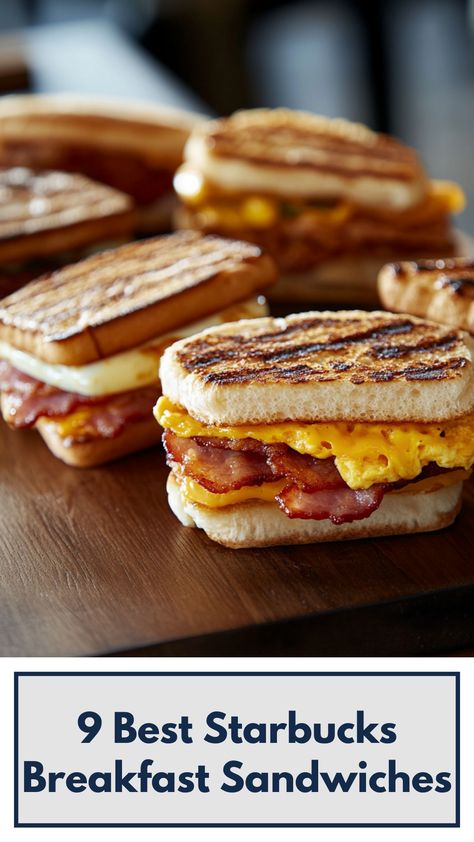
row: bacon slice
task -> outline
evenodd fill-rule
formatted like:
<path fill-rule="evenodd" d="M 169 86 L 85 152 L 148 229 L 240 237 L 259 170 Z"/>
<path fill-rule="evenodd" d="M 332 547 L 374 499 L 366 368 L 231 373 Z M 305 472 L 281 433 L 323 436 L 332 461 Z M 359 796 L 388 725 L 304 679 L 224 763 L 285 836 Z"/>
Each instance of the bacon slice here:
<path fill-rule="evenodd" d="M 334 489 L 347 487 L 336 466 L 333 458 L 317 459 L 309 455 L 296 452 L 284 444 L 276 444 L 266 446 L 267 459 L 274 472 L 274 478 L 284 476 L 290 477 L 298 487 L 305 491 L 315 491 L 319 489 Z"/>
<path fill-rule="evenodd" d="M 228 439 L 213 437 L 180 438 L 169 429 L 163 435 L 168 464 L 172 467 L 179 463 L 185 473 L 209 491 L 216 493 L 223 493 L 284 478 L 287 482 L 275 500 L 288 517 L 319 520 L 329 519 L 336 525 L 369 517 L 380 505 L 385 493 L 389 490 L 403 487 L 414 480 L 400 480 L 394 483 L 376 484 L 366 490 L 353 490 L 343 480 L 332 457 L 320 459 L 296 452 L 284 444 L 267 444 L 251 439 Z M 418 474 L 417 481 L 446 471 L 431 462 Z"/>
<path fill-rule="evenodd" d="M 99 404 L 105 401 L 107 397 L 89 397 L 61 390 L 46 384 L 21 372 L 6 362 L 0 362 L 0 391 L 7 397 L 4 401 L 5 420 L 12 428 L 26 428 L 34 426 L 39 417 L 64 417 L 82 406 Z"/>
<path fill-rule="evenodd" d="M 250 439 L 223 439 L 215 437 L 180 438 L 168 429 L 163 437 L 168 463 L 171 467 L 179 463 L 185 473 L 213 493 L 223 493 L 283 478 L 288 481 L 284 488 L 275 498 L 278 504 L 288 517 L 319 520 L 330 519 L 335 525 L 365 518 L 378 508 L 388 487 L 382 484 L 376 485 L 367 490 L 351 490 L 340 476 L 333 458 L 321 459 L 298 453 L 284 444 L 266 444 Z"/>
<path fill-rule="evenodd" d="M 159 391 L 158 384 L 110 396 L 99 396 L 91 397 L 64 391 L 48 385 L 19 371 L 3 360 L 0 364 L 0 390 L 3 396 L 3 407 L 6 421 L 12 428 L 26 428 L 34 426 L 39 418 L 64 418 L 83 407 L 93 407 L 95 411 L 82 420 L 77 432 L 67 437 L 68 441 L 83 441 L 89 438 L 110 438 L 119 435 L 127 423 L 140 420 L 150 415 Z"/>
<path fill-rule="evenodd" d="M 151 386 L 110 396 L 104 403 L 94 406 L 91 412 L 79 420 L 77 428 L 63 438 L 66 446 L 96 439 L 106 439 L 115 438 L 123 432 L 127 425 L 147 419 L 152 417 L 152 411 L 158 396 L 158 386 Z"/>
<path fill-rule="evenodd" d="M 244 443 L 251 440 L 239 440 L 240 447 L 226 447 L 227 441 L 232 441 L 233 446 L 237 444 L 237 440 L 204 439 L 182 438 L 175 435 L 170 429 L 164 433 L 163 441 L 167 455 L 168 464 L 178 463 L 183 466 L 185 473 L 213 493 L 224 493 L 231 490 L 236 490 L 246 486 L 255 486 L 275 479 L 271 466 L 268 466 L 264 447 L 257 442 L 252 442 L 247 448 Z"/>
<path fill-rule="evenodd" d="M 366 518 L 380 506 L 386 489 L 385 485 L 375 485 L 366 490 L 354 490 L 347 487 L 334 489 L 324 489 L 313 492 L 306 492 L 297 486 L 293 485 L 287 487 L 275 497 L 278 504 L 288 517 L 318 520 L 330 519 L 332 523 L 337 525 Z"/>

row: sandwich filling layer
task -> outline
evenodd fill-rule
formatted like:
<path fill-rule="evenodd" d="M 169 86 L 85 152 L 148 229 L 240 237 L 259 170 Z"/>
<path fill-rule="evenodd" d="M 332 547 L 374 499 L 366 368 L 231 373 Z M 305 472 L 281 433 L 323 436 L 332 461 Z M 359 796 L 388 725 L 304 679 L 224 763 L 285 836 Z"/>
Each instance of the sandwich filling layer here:
<path fill-rule="evenodd" d="M 365 518 L 378 508 L 386 493 L 403 493 L 404 487 L 426 493 L 466 478 L 474 459 L 474 416 L 444 425 L 315 423 L 307 424 L 287 423 L 226 428 L 205 426 L 196 421 L 181 408 L 171 404 L 166 397 L 161 397 L 155 410 L 155 416 L 165 430 L 163 439 L 169 464 L 184 496 L 191 501 L 210 508 L 220 508 L 251 500 L 275 501 L 289 518 L 328 519 L 337 524 Z"/>
<path fill-rule="evenodd" d="M 386 208 L 370 208 L 345 200 L 300 199 L 289 196 L 284 200 L 273 195 L 227 193 L 203 178 L 198 171 L 185 163 L 175 177 L 175 187 L 187 209 L 190 221 L 197 229 L 209 232 L 223 232 L 259 243 L 269 250 L 285 270 L 303 270 L 332 255 L 355 253 L 368 247 L 381 251 L 388 248 L 434 247 L 448 250 L 451 244 L 449 214 L 462 212 L 465 204 L 465 197 L 460 187 L 455 183 L 439 181 L 430 182 L 425 196 L 412 207 L 401 210 Z"/>
<path fill-rule="evenodd" d="M 40 419 L 47 418 L 55 422 L 56 431 L 66 446 L 102 438 L 116 438 L 128 424 L 150 418 L 159 393 L 158 364 L 164 349 L 178 337 L 170 334 L 158 338 L 140 347 L 89 365 L 78 367 L 48 364 L 0 341 L 0 389 L 4 419 L 13 428 L 33 428 Z M 267 313 L 265 298 L 259 297 L 235 305 L 207 319 L 179 329 L 180 337 L 190 335 L 204 327 L 234 319 Z"/>

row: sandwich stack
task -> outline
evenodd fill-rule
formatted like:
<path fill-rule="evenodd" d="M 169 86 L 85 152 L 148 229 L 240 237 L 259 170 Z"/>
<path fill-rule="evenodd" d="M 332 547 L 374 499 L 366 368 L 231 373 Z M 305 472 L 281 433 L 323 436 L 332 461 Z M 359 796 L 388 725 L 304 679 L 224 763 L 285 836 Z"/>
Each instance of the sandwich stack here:
<path fill-rule="evenodd" d="M 264 318 L 210 329 L 170 346 L 163 355 L 160 372 L 163 393 L 154 412 L 164 431 L 163 439 L 171 469 L 167 487 L 171 508 L 184 525 L 201 527 L 214 541 L 237 548 L 358 538 L 434 530 L 450 525 L 460 508 L 462 487 L 474 460 L 474 341 L 465 334 L 415 317 L 382 312 L 344 311 L 303 313 L 282 319 Z"/>
<path fill-rule="evenodd" d="M 464 206 L 464 194 L 457 184 L 429 180 L 415 152 L 394 138 L 376 133 L 362 125 L 284 109 L 257 109 L 201 124 L 194 129 L 185 147 L 185 161 L 175 176 L 175 186 L 184 206 L 176 218 L 181 226 L 226 234 L 259 243 L 275 256 L 282 276 L 271 296 L 288 301 L 334 302 L 367 304 L 376 300 L 376 273 L 387 260 L 452 255 L 459 248 L 450 226 L 450 214 L 459 212 Z"/>
<path fill-rule="evenodd" d="M 138 207 L 138 219 L 141 230 L 156 233 L 169 228 L 171 211 L 174 205 L 172 183 L 173 173 L 181 162 L 184 144 L 192 127 L 203 119 L 197 115 L 179 110 L 151 104 L 73 94 L 23 95 L 4 97 L 0 103 L 0 166 L 23 166 L 80 173 L 129 194 Z"/>
<path fill-rule="evenodd" d="M 94 466 L 158 442 L 160 435 L 151 411 L 159 393 L 158 366 L 163 349 L 174 340 L 207 326 L 244 317 L 260 316 L 267 311 L 265 301 L 256 294 L 276 280 L 275 263 L 255 245 L 187 232 L 134 243 L 92 257 L 34 281 L 0 302 L 0 388 L 3 417 L 13 428 L 36 427 L 55 456 L 74 466 Z"/>

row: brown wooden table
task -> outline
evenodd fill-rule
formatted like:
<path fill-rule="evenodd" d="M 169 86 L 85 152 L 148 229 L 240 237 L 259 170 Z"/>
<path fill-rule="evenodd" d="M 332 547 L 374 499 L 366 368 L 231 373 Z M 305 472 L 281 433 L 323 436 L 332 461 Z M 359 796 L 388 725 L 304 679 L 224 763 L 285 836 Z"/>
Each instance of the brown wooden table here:
<path fill-rule="evenodd" d="M 234 551 L 213 544 L 200 531 L 182 528 L 169 511 L 166 500 L 164 459 L 159 447 L 100 469 L 82 471 L 67 467 L 52 456 L 34 431 L 14 432 L 0 424 L 0 655 L 7 656 L 92 655 L 117 653 L 175 655 L 264 655 L 369 655 L 428 654 L 474 647 L 474 483 L 467 488 L 465 506 L 455 525 L 439 533 L 317 545 Z"/>

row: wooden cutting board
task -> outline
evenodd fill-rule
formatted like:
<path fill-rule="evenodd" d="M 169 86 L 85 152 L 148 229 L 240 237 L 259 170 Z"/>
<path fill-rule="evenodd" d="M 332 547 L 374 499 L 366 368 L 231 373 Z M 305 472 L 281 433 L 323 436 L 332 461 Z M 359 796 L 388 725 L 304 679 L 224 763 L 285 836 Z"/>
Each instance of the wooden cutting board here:
<path fill-rule="evenodd" d="M 0 654 L 4 656 L 98 655 L 118 653 L 176 655 L 385 655 L 438 653 L 474 645 L 474 484 L 468 485 L 464 508 L 455 525 L 439 533 L 307 546 L 233 551 L 217 546 L 196 530 L 183 528 L 168 510 L 165 489 L 166 469 L 160 447 L 102 468 L 82 471 L 67 467 L 52 456 L 34 431 L 12 432 L 0 424 Z"/>

